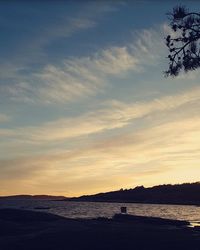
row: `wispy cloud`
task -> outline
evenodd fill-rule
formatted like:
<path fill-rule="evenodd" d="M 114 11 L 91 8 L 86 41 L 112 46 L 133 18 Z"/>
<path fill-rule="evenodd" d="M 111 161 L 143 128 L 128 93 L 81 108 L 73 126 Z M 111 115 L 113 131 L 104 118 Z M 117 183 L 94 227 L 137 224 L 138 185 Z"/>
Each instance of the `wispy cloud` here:
<path fill-rule="evenodd" d="M 200 163 L 200 146 L 199 142 L 200 134 L 199 129 L 200 125 L 199 112 L 199 88 L 195 88 L 172 96 L 166 96 L 159 99 L 141 103 L 133 104 L 126 104 L 114 101 L 109 104 L 106 109 L 99 110 L 98 112 L 90 113 L 74 118 L 57 120 L 38 127 L 32 127 L 20 128 L 11 132 L 10 136 L 22 139 L 24 147 L 27 147 L 27 141 L 37 142 L 36 147 L 44 146 L 44 142 L 49 143 L 66 139 L 73 143 L 72 139 L 80 136 L 109 131 L 111 129 L 124 128 L 129 124 L 133 125 L 132 129 L 127 130 L 122 130 L 115 135 L 109 134 L 105 137 L 97 137 L 94 141 L 87 137 L 84 138 L 84 143 L 77 144 L 75 148 L 71 147 L 66 150 L 58 145 L 57 152 L 48 152 L 36 155 L 30 154 L 23 157 L 19 155 L 8 159 L 0 160 L 1 177 L 1 186 L 5 189 L 8 179 L 11 186 L 17 186 L 16 192 L 21 193 L 25 185 L 31 185 L 29 192 L 38 193 L 42 190 L 49 190 L 53 193 L 57 193 L 50 186 L 55 185 L 58 191 L 64 194 L 69 195 L 88 193 L 114 189 L 121 187 L 130 187 L 141 184 L 150 185 L 158 184 L 162 182 L 171 183 L 189 181 L 196 181 L 200 173 L 199 165 Z M 147 125 L 134 130 L 134 124 L 138 119 L 142 119 L 143 124 L 148 123 Z M 19 140 L 16 147 L 20 147 Z M 184 110 L 186 114 L 180 114 Z"/>
<path fill-rule="evenodd" d="M 196 87 L 177 94 L 176 95 L 164 96 L 160 98 L 149 101 L 133 103 L 125 103 L 114 100 L 104 104 L 105 106 L 98 110 L 88 112 L 79 116 L 75 117 L 62 118 L 54 121 L 50 121 L 37 126 L 32 126 L 7 130 L 2 129 L 1 136 L 9 136 L 15 139 L 20 139 L 24 142 L 40 143 L 62 141 L 70 138 L 74 138 L 82 136 L 86 136 L 119 128 L 123 128 L 134 123 L 134 121 L 150 116 L 167 114 L 169 112 L 174 112 L 181 108 L 191 108 L 195 113 L 199 112 L 198 107 L 200 100 L 200 88 Z"/>
<path fill-rule="evenodd" d="M 106 14 L 118 11 L 119 6 L 122 4 L 119 0 L 115 3 L 112 1 L 102 2 L 93 2 L 89 1 L 78 5 L 79 7 L 72 17 L 65 14 L 61 13 L 56 17 L 58 21 L 50 24 L 52 25 L 41 27 L 39 34 L 37 33 L 31 43 L 31 47 L 38 49 L 40 49 L 46 45 L 51 43 L 51 42 L 60 38 L 64 38 L 69 37 L 73 35 L 78 32 L 79 32 L 96 27 L 99 23 L 102 17 Z"/>
<path fill-rule="evenodd" d="M 94 18 L 90 18 L 85 15 L 75 17 L 61 16 L 57 17 L 57 21 L 48 25 L 41 25 L 40 29 L 37 28 L 37 30 L 28 36 L 17 45 L 16 53 L 15 57 L 13 54 L 13 57 L 3 61 L 0 65 L 1 79 L 9 79 L 13 81 L 20 80 L 25 77 L 21 72 L 23 70 L 27 71 L 30 70 L 29 65 L 33 63 L 40 63 L 43 65 L 46 61 L 46 54 L 44 50 L 45 46 L 49 45 L 54 41 L 63 38 L 67 38 L 71 36 L 80 31 L 83 31 L 95 27 L 96 25 Z M 31 76 L 26 77 L 28 78 Z"/>
<path fill-rule="evenodd" d="M 125 103 L 114 101 L 107 103 L 105 107 L 97 111 L 87 113 L 78 117 L 62 119 L 46 123 L 36 127 L 26 127 L 0 131 L 2 138 L 11 138 L 3 146 L 9 153 L 9 148 L 18 152 L 15 156 L 11 155 L 6 159 L 0 161 L 2 187 L 6 186 L 5 180 L 18 187 L 17 192 L 21 191 L 24 185 L 31 184 L 33 192 L 38 193 L 41 187 L 41 183 L 45 183 L 44 189 L 51 190 L 52 182 L 56 185 L 59 193 L 62 189 L 64 194 L 81 194 L 91 192 L 95 192 L 123 187 L 130 187 L 142 183 L 148 185 L 163 182 L 171 182 L 195 180 L 199 173 L 200 146 L 199 141 L 200 136 L 199 129 L 200 125 L 199 112 L 199 101 L 200 91 L 198 87 L 170 96 L 166 96 L 146 102 L 134 103 Z M 74 146 L 59 147 L 59 142 L 63 141 L 72 145 L 75 138 L 83 136 L 83 141 Z M 45 146 L 57 142 L 57 150 L 44 152 Z M 108 133 L 106 137 L 96 137 L 94 141 L 90 136 L 101 132 Z M 139 120 L 148 125 L 135 129 L 134 125 Z M 115 136 L 106 132 L 115 129 L 121 129 Z M 36 147 L 40 150 L 41 146 L 43 149 L 42 153 L 32 154 Z M 28 154 L 25 150 L 31 145 L 32 149 Z M 127 125 L 131 126 L 127 132 Z M 25 155 L 21 154 L 24 148 Z M 13 141 L 16 145 L 12 145 Z M 93 180 L 97 180 L 94 184 Z"/>
<path fill-rule="evenodd" d="M 138 60 L 139 61 L 141 66 L 152 65 L 157 65 L 160 63 L 160 59 L 165 57 L 166 53 L 167 50 L 163 40 L 164 35 L 165 31 L 165 25 L 161 25 L 153 28 L 136 31 L 133 32 L 133 35 L 134 43 L 130 44 L 130 46 L 133 52 L 132 52 Z"/>
<path fill-rule="evenodd" d="M 4 58 L 0 64 L 1 79 L 0 85 L 6 88 L 2 88 L 5 94 L 7 88 L 3 85 L 9 85 L 9 89 L 12 93 L 10 98 L 25 101 L 29 101 L 33 102 L 30 97 L 25 95 L 26 91 L 20 88 L 21 82 L 30 85 L 35 85 L 35 83 L 31 84 L 31 82 L 38 80 L 32 75 L 31 71 L 36 65 L 40 65 L 40 68 L 44 67 L 44 68 L 48 67 L 47 62 L 50 58 L 46 54 L 51 52 L 46 47 L 50 45 L 54 42 L 60 39 L 66 39 L 66 40 L 79 32 L 83 32 L 96 27 L 103 17 L 110 12 L 117 11 L 120 4 L 120 2 L 114 3 L 109 1 L 105 3 L 88 2 L 77 5 L 75 11 L 69 15 L 64 12 L 60 11 L 59 15 L 55 12 L 52 17 L 47 17 L 42 20 L 39 29 L 37 25 L 31 27 L 27 33 L 27 36 L 22 35 L 21 41 L 15 44 L 15 52 L 8 58 Z M 34 16 L 30 17 L 34 20 L 37 16 L 41 14 L 41 10 L 33 9 L 30 13 Z M 5 24 L 11 21 L 5 18 Z M 15 23 L 13 22 L 11 27 L 15 27 Z M 19 26 L 15 28 L 21 32 Z M 16 25 L 20 25 L 17 21 Z M 21 95 L 18 93 L 21 92 Z"/>
<path fill-rule="evenodd" d="M 198 117 L 194 118 L 186 118 L 179 121 L 170 121 L 166 123 L 131 133 L 123 133 L 120 135 L 98 140 L 93 143 L 81 148 L 55 154 L 49 154 L 37 156 L 29 156 L 0 161 L 1 175 L 1 184 L 6 179 L 19 184 L 19 193 L 21 184 L 30 182 L 35 192 L 39 192 L 40 187 L 40 183 L 45 183 L 47 190 L 54 183 L 58 189 L 65 190 L 65 194 L 70 194 L 69 190 L 73 189 L 73 193 L 80 194 L 90 192 L 94 192 L 113 189 L 120 187 L 131 187 L 140 184 L 151 185 L 162 182 L 173 182 L 189 180 L 196 181 L 200 173 L 199 164 L 200 155 L 199 132 L 200 121 Z M 96 185 L 92 180 L 97 180 Z"/>
<path fill-rule="evenodd" d="M 161 30 L 160 26 L 158 30 L 144 30 L 137 34 L 137 38 L 122 47 L 112 47 L 98 51 L 97 52 L 85 57 L 75 57 L 67 58 L 58 65 L 48 64 L 42 70 L 37 73 L 31 74 L 26 78 L 22 78 L 21 81 L 11 86 L 4 87 L 4 92 L 7 92 L 11 99 L 21 101 L 36 103 L 57 103 L 78 100 L 82 97 L 90 96 L 100 92 L 105 88 L 106 84 L 110 81 L 112 77 L 118 77 L 130 71 L 140 71 L 147 64 L 151 65 L 159 62 L 158 57 L 162 56 L 157 52 L 163 49 Z M 73 22 L 78 26 L 84 25 L 84 21 L 81 25 L 77 20 Z"/>
<path fill-rule="evenodd" d="M 136 69 L 137 65 L 137 59 L 130 53 L 126 47 L 113 47 L 107 50 L 103 50 L 89 57 L 65 59 L 60 66 L 48 65 L 39 73 L 30 75 L 31 80 L 18 83 L 13 86 L 3 86 L 4 92 L 8 93 L 12 99 L 17 100 L 39 103 L 52 103 L 72 101 L 77 100 L 82 97 L 93 95 L 102 90 L 106 83 L 109 76 L 119 76 L 127 71 Z"/>

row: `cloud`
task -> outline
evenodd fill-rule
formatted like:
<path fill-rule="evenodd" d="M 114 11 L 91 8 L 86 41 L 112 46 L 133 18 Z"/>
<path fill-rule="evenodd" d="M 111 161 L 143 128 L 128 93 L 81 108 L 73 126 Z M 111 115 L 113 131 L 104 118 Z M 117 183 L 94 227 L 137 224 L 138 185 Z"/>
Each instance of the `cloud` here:
<path fill-rule="evenodd" d="M 73 16 L 65 13 L 63 15 L 62 10 L 59 14 L 59 16 L 55 16 L 57 22 L 50 22 L 50 25 L 46 26 L 40 28 L 39 35 L 37 31 L 37 33 L 33 40 L 33 37 L 30 46 L 33 48 L 40 49 L 46 45 L 51 43 L 51 42 L 60 38 L 66 38 L 71 36 L 79 32 L 96 27 L 104 16 L 104 15 L 108 14 L 112 12 L 118 11 L 118 8 L 121 4 L 120 0 L 113 4 L 113 1 L 109 1 L 101 3 L 102 2 L 93 2 L 95 3 L 89 1 L 79 5 L 75 13 L 73 13 Z"/>
<path fill-rule="evenodd" d="M 47 122 L 37 126 L 32 126 L 7 130 L 1 130 L 1 136 L 5 136 L 20 140 L 24 142 L 40 143 L 62 141 L 70 138 L 74 138 L 82 136 L 87 136 L 125 127 L 132 124 L 139 119 L 143 119 L 146 117 L 158 114 L 162 115 L 163 113 L 176 111 L 181 108 L 187 108 L 191 107 L 192 110 L 198 110 L 198 106 L 200 101 L 200 88 L 196 87 L 174 95 L 165 96 L 148 101 L 132 103 L 125 103 L 114 100 L 106 103 L 104 108 L 86 113 L 76 117 L 69 117 Z"/>
<path fill-rule="evenodd" d="M 46 123 L 37 127 L 26 127 L 2 132 L 5 137 L 16 140 L 16 151 L 25 152 L 25 155 L 21 154 L 15 155 L 11 152 L 10 157 L 0 160 L 1 177 L 2 189 L 9 182 L 11 186 L 17 186 L 16 192 L 20 192 L 24 186 L 31 186 L 30 192 L 39 193 L 41 189 L 54 192 L 50 187 L 54 185 L 64 194 L 70 195 L 112 190 L 121 187 L 131 187 L 142 184 L 149 185 L 174 182 L 196 181 L 199 174 L 200 155 L 199 132 L 200 123 L 199 114 L 199 87 L 171 96 L 166 96 L 146 102 L 134 103 L 125 103 L 114 101 L 107 103 L 105 107 L 97 111 L 87 113 L 77 117 L 62 119 Z M 44 152 L 45 147 L 57 142 L 53 150 Z M 93 138 L 89 136 L 101 132 L 108 134 Z M 117 135 L 106 133 L 115 129 L 120 129 Z M 72 146 L 75 139 L 82 136 L 83 140 Z M 33 143 L 30 152 L 26 153 L 28 143 Z M 64 140 L 66 144 L 58 144 Z M 127 125 L 132 126 L 126 131 Z M 38 148 L 37 154 L 32 153 Z"/>
<path fill-rule="evenodd" d="M 147 65 L 155 66 L 159 64 L 159 58 L 161 58 L 164 52 L 162 38 L 163 27 L 156 27 L 155 29 L 145 30 L 141 30 L 134 34 L 134 38 L 123 46 L 115 46 L 99 50 L 95 53 L 82 57 L 69 57 L 57 64 L 48 64 L 36 73 L 31 73 L 18 79 L 15 71 L 15 78 L 19 80 L 14 84 L 1 87 L 2 89 L 12 100 L 33 103 L 55 104 L 56 103 L 75 102 L 81 100 L 82 98 L 92 96 L 102 92 L 116 77 L 126 76 L 130 72 L 135 72 L 144 71 Z M 72 27 L 83 27 L 92 25 L 89 21 L 85 20 L 74 19 L 70 21 L 73 23 Z M 14 70 L 12 66 L 10 70 Z"/>
<path fill-rule="evenodd" d="M 26 72 L 30 70 L 30 66 L 34 63 L 43 65 L 46 61 L 46 53 L 44 48 L 48 45 L 55 41 L 63 38 L 67 38 L 72 36 L 78 32 L 93 28 L 96 26 L 95 17 L 91 15 L 91 19 L 87 14 L 87 10 L 85 15 L 78 13 L 77 12 L 77 16 L 71 17 L 67 15 L 60 14 L 59 16 L 55 16 L 54 19 L 57 20 L 52 23 L 51 19 L 46 25 L 45 21 L 41 24 L 40 28 L 33 26 L 30 33 L 16 45 L 16 49 L 14 54 L 11 58 L 5 59 L 0 65 L 1 79 L 8 79 L 15 83 L 16 80 L 29 79 L 31 75 L 24 75 L 22 71 Z M 15 28 L 19 30 L 19 27 Z"/>
<path fill-rule="evenodd" d="M 50 46 L 56 41 L 67 39 L 75 34 L 92 29 L 97 26 L 104 16 L 114 11 L 117 11 L 121 3 L 119 1 L 115 3 L 109 1 L 105 3 L 88 2 L 79 4 L 70 14 L 68 12 L 68 7 L 64 5 L 63 9 L 59 11 L 59 15 L 55 12 L 49 16 L 48 14 L 45 18 L 40 19 L 40 27 L 31 24 L 31 29 L 28 29 L 27 35 L 24 35 L 24 30 L 21 30 L 23 25 L 19 27 L 19 22 L 13 22 L 11 28 L 18 31 L 18 33 L 23 32 L 23 33 L 18 42 L 14 44 L 12 55 L 8 58 L 3 58 L 0 65 L 1 81 L 0 85 L 4 85 L 0 89 L 1 93 L 2 92 L 13 100 L 19 100 L 23 102 L 34 102 L 33 98 L 29 98 L 31 93 L 20 87 L 24 82 L 32 87 L 32 92 L 34 92 L 34 86 L 38 84 L 33 81 L 39 80 L 34 76 L 32 74 L 32 69 L 36 67 L 40 67 L 38 74 L 43 72 L 42 68 L 48 68 L 47 62 L 49 62 L 49 55 L 51 56 L 51 50 L 47 47 Z M 43 14 L 41 10 L 36 8 L 31 10 L 31 20 L 35 20 Z M 61 95 L 61 89 L 59 92 L 59 85 L 55 95 L 58 91 Z M 58 67 L 60 66 L 51 64 L 51 66 Z M 10 23 L 6 16 L 5 20 Z M 13 42 L 15 39 L 14 34 L 13 36 Z M 66 98 L 67 102 L 70 98 Z M 41 92 L 43 90 L 43 85 Z"/>
<path fill-rule="evenodd" d="M 48 65 L 39 73 L 30 75 L 31 80 L 18 83 L 13 86 L 2 86 L 3 90 L 9 94 L 13 100 L 17 100 L 36 103 L 56 103 L 72 101 L 76 101 L 83 97 L 93 95 L 102 90 L 108 80 L 106 79 L 111 76 L 119 76 L 127 71 L 136 69 L 137 61 L 130 53 L 126 47 L 113 47 L 107 50 L 103 50 L 89 57 L 75 58 L 65 59 L 61 66 Z"/>
<path fill-rule="evenodd" d="M 43 53 L 42 48 L 49 44 L 53 41 L 62 38 L 66 38 L 71 36 L 75 33 L 82 31 L 80 30 L 85 30 L 96 27 L 96 22 L 86 16 L 82 16 L 72 17 L 61 16 L 57 21 L 57 23 L 51 25 L 46 27 L 41 27 L 41 32 L 31 40 L 30 44 L 27 48 L 28 50 L 33 49 L 37 51 L 42 51 L 39 53 Z"/>
<path fill-rule="evenodd" d="M 189 174 L 189 179 L 194 182 L 199 175 L 200 154 L 199 133 L 200 120 L 198 117 L 187 118 L 176 121 L 170 120 L 162 124 L 129 133 L 124 132 L 117 136 L 111 136 L 94 142 L 79 148 L 69 151 L 51 154 L 21 157 L 0 161 L 1 174 L 0 178 L 11 182 L 19 183 L 19 187 L 23 183 L 30 183 L 36 192 L 39 192 L 41 185 L 45 189 L 54 191 L 50 188 L 54 184 L 60 190 L 66 189 L 65 194 L 81 194 L 115 189 L 121 187 L 132 187 L 139 184 L 151 185 L 158 184 L 162 182 L 169 182 L 188 181 L 188 177 L 185 173 Z M 96 185 L 93 181 L 96 180 Z"/>
<path fill-rule="evenodd" d="M 149 65 L 153 65 L 156 67 L 160 64 L 160 60 L 161 58 L 165 58 L 167 53 L 167 47 L 165 46 L 163 38 L 166 31 L 166 26 L 164 23 L 163 25 L 155 26 L 154 28 L 146 29 L 135 31 L 132 34 L 134 42 L 131 44 L 130 42 L 130 48 L 132 49 L 132 53 L 133 53 L 140 63 L 142 67 Z"/>

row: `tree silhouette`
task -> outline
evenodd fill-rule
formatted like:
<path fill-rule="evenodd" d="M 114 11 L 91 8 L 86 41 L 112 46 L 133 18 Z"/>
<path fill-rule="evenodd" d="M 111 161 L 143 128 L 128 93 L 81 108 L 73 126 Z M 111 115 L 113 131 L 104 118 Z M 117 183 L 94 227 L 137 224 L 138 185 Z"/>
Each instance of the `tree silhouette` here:
<path fill-rule="evenodd" d="M 170 54 L 168 55 L 169 61 L 169 69 L 165 73 L 166 76 L 177 76 L 183 69 L 185 72 L 197 69 L 200 65 L 200 13 L 196 12 L 191 12 L 183 6 L 178 6 L 173 9 L 173 12 L 168 14 L 170 19 L 170 26 L 173 30 L 173 34 L 166 37 L 166 44 L 169 50 Z"/>

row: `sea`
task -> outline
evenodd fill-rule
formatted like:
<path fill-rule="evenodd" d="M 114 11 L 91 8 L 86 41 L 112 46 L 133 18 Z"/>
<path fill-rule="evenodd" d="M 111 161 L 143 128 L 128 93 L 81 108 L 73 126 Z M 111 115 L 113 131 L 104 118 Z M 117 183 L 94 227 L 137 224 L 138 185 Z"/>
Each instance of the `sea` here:
<path fill-rule="evenodd" d="M 192 226 L 200 226 L 200 206 L 190 205 L 174 205 L 152 204 L 128 203 L 118 203 L 96 202 L 84 202 L 62 201 L 36 200 L 32 199 L 28 200 L 12 200 L 0 199 L 0 208 L 14 208 L 46 212 L 55 214 L 69 218 L 91 218 L 104 217 L 111 218 L 114 214 L 119 213 L 122 206 L 127 206 L 127 213 L 133 215 L 151 216 L 156 217 L 172 219 L 181 220 L 186 220 L 190 222 Z"/>

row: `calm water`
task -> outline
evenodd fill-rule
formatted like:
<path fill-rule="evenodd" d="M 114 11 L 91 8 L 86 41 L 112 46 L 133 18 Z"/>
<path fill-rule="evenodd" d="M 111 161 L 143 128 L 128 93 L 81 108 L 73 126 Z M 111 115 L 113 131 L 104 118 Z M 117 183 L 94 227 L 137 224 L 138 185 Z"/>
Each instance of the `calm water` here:
<path fill-rule="evenodd" d="M 41 211 L 49 212 L 70 218 L 93 218 L 101 216 L 102 217 L 112 217 L 116 213 L 120 213 L 120 206 L 126 206 L 129 214 L 137 215 L 152 216 L 173 219 L 185 220 L 190 221 L 192 225 L 200 225 L 200 207 L 195 206 L 175 205 L 163 205 L 151 204 L 115 203 L 107 203 L 85 202 L 81 202 L 59 201 L 49 201 L 27 200 L 0 200 L 0 208 L 10 207 L 12 208 L 29 209 L 39 211 L 34 209 L 41 206 L 44 207 L 50 207 L 50 209 Z"/>

